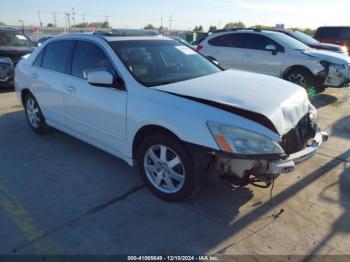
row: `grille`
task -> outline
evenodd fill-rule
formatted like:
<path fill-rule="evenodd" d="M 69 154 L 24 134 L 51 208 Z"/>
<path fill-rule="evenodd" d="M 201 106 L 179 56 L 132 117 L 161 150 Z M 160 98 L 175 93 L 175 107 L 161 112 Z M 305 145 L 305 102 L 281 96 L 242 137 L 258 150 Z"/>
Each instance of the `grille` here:
<path fill-rule="evenodd" d="M 315 123 L 311 119 L 310 114 L 308 114 L 302 118 L 295 128 L 294 128 L 282 137 L 282 140 L 281 145 L 284 150 L 287 154 L 292 154 L 302 150 L 306 147 L 307 141 L 315 137 L 317 127 Z"/>

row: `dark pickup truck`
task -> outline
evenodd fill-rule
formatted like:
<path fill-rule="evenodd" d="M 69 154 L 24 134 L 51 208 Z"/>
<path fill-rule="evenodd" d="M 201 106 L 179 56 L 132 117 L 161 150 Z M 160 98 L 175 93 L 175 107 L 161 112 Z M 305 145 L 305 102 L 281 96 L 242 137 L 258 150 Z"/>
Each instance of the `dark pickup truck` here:
<path fill-rule="evenodd" d="M 32 52 L 35 47 L 35 43 L 21 31 L 15 29 L 7 28 L 0 28 L 0 87 L 5 86 L 13 86 L 13 80 L 14 68 L 20 59 L 25 55 Z"/>

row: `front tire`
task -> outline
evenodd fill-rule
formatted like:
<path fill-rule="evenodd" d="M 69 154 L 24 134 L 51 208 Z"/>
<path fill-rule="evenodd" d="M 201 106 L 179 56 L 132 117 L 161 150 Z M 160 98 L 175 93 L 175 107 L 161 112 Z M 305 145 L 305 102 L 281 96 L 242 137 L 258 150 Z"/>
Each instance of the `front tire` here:
<path fill-rule="evenodd" d="M 142 142 L 137 151 L 136 159 L 139 171 L 146 184 L 151 191 L 160 198 L 166 201 L 173 202 L 180 202 L 192 196 L 197 190 L 198 181 L 196 169 L 192 158 L 184 144 L 174 136 L 163 134 L 149 136 Z"/>
<path fill-rule="evenodd" d="M 50 127 L 47 124 L 39 106 L 39 105 L 36 100 L 32 94 L 28 93 L 25 98 L 24 101 L 24 105 L 26 116 L 27 119 L 30 126 L 34 132 L 39 133 L 45 133 L 49 131 L 50 131 Z"/>
<path fill-rule="evenodd" d="M 312 73 L 305 69 L 301 69 L 297 68 L 299 69 L 293 69 L 286 75 L 285 79 L 306 89 L 308 93 L 316 84 L 315 78 L 313 74 Z"/>

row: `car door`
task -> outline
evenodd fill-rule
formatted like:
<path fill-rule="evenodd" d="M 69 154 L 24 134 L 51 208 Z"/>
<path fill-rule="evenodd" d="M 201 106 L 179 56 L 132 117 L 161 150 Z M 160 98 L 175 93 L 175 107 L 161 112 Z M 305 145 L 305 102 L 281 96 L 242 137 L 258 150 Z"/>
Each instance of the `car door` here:
<path fill-rule="evenodd" d="M 233 68 L 231 69 L 245 70 L 244 60 L 244 56 L 246 52 L 244 34 L 238 33 L 229 33 L 213 38 L 208 41 L 209 46 L 210 46 L 207 56 L 210 56 L 214 58 L 219 62 L 221 67 L 228 69 Z"/>
<path fill-rule="evenodd" d="M 265 74 L 280 77 L 282 69 L 283 64 L 286 57 L 283 47 L 271 39 L 263 35 L 252 33 L 246 33 L 247 47 L 246 52 L 244 58 L 245 70 L 253 72 Z M 276 52 L 266 50 L 266 46 L 272 45 L 276 47 Z"/>
<path fill-rule="evenodd" d="M 30 77 L 31 79 L 30 88 L 36 98 L 47 121 L 57 125 L 61 126 L 66 124 L 64 113 L 63 96 L 65 92 L 64 83 L 65 79 L 67 76 L 67 70 L 74 42 L 69 40 L 58 40 L 48 44 L 38 55 L 30 69 Z"/>
<path fill-rule="evenodd" d="M 107 71 L 116 77 L 116 71 L 109 57 L 100 45 L 94 42 L 86 41 L 77 41 L 74 50 L 71 66 L 71 76 L 66 80 L 65 84 L 64 107 L 67 120 L 72 131 L 86 141 L 110 151 L 114 152 L 116 151 L 120 152 L 124 145 L 126 132 L 126 118 L 127 92 L 123 89 L 116 87 L 110 87 L 96 86 L 88 83 L 87 78 L 87 74 L 92 71 Z"/>

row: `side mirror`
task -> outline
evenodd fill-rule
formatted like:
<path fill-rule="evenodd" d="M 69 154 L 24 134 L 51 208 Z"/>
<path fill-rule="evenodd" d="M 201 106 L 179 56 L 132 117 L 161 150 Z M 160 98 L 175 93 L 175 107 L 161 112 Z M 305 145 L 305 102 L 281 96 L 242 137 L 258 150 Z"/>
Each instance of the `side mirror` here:
<path fill-rule="evenodd" d="M 276 46 L 272 45 L 267 45 L 265 48 L 266 51 L 268 51 L 272 52 L 273 55 L 276 55 L 277 54 L 277 50 Z"/>
<path fill-rule="evenodd" d="M 112 87 L 114 82 L 113 75 L 110 73 L 106 71 L 93 71 L 87 73 L 87 81 L 92 85 L 97 86 L 108 87 Z"/>

